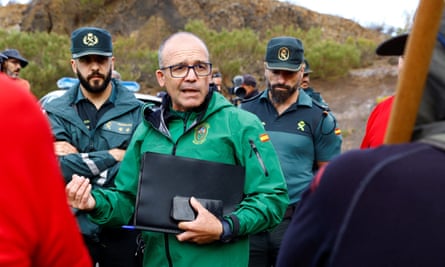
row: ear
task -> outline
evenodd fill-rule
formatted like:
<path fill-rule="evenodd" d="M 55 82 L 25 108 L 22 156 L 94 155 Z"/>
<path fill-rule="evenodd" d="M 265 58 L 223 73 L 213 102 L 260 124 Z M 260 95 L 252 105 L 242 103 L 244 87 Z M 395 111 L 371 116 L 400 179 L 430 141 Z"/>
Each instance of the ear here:
<path fill-rule="evenodd" d="M 75 60 L 74 59 L 70 59 L 72 60 L 70 61 L 72 69 L 75 74 L 77 74 L 77 64 Z"/>
<path fill-rule="evenodd" d="M 161 87 L 164 87 L 165 83 L 165 75 L 163 71 L 158 69 L 157 71 L 156 69 L 156 76 L 158 83 Z"/>
<path fill-rule="evenodd" d="M 114 69 L 115 58 L 113 55 L 111 58 L 111 65 L 113 71 Z"/>

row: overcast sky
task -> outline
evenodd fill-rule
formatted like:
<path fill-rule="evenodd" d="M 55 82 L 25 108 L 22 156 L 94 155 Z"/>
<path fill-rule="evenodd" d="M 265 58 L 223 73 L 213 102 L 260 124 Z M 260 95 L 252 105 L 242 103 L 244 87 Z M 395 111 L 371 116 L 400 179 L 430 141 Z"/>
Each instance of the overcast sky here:
<path fill-rule="evenodd" d="M 279 1 L 289 2 L 312 10 L 321 13 L 335 15 L 350 19 L 361 24 L 362 26 L 379 25 L 385 25 L 403 28 L 405 25 L 407 17 L 411 18 L 415 11 L 419 3 L 419 0 L 375 0 L 371 1 L 357 0 L 281 0 Z"/>
<path fill-rule="evenodd" d="M 31 1 L 29 0 L 15 0 L 11 1 L 7 0 L 1 0 L 0 2 L 3 6 L 10 2 L 21 3 L 27 3 Z"/>
<path fill-rule="evenodd" d="M 411 17 L 418 5 L 419 0 L 368 0 L 366 1 L 362 0 L 279 0 L 281 1 L 288 2 L 299 5 L 317 12 L 327 14 L 336 15 L 347 18 L 359 23 L 364 26 L 379 25 L 385 25 L 403 28 L 405 27 L 407 17 Z M 26 3 L 30 0 L 15 0 L 15 2 L 22 3 Z M 10 1 L 7 0 L 0 0 L 2 5 L 4 5 Z"/>

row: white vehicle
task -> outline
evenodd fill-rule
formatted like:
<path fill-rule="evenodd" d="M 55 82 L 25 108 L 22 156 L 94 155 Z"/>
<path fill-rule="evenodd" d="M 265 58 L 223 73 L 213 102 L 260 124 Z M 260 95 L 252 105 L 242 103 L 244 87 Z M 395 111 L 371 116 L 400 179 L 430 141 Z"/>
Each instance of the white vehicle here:
<path fill-rule="evenodd" d="M 39 102 L 42 107 L 47 103 L 58 97 L 62 96 L 66 91 L 69 88 L 79 81 L 76 79 L 78 78 L 64 77 L 57 81 L 57 85 L 59 89 L 50 92 L 40 98 Z M 147 94 L 137 93 L 140 87 L 138 83 L 134 81 L 120 81 L 123 85 L 131 91 L 133 91 L 136 98 L 146 103 L 151 103 L 159 107 L 162 101 L 161 97 L 154 96 Z"/>

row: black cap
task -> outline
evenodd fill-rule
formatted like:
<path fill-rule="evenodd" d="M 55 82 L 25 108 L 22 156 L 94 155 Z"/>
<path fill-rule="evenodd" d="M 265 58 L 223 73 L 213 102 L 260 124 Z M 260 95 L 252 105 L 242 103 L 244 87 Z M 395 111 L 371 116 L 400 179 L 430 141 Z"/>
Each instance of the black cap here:
<path fill-rule="evenodd" d="M 248 85 L 254 87 L 256 87 L 256 80 L 252 75 L 248 74 L 245 74 L 241 77 L 243 77 L 243 84 Z"/>
<path fill-rule="evenodd" d="M 265 59 L 266 66 L 268 69 L 281 70 L 295 71 L 299 71 L 302 65 L 304 57 L 304 50 L 302 42 L 298 38 L 283 36 L 281 37 L 272 38 L 269 42 L 267 46 L 266 54 Z"/>
<path fill-rule="evenodd" d="M 21 55 L 18 51 L 19 50 L 13 49 L 7 49 L 1 52 L 7 59 L 14 58 L 12 59 L 17 59 L 20 63 L 21 67 L 24 68 L 28 65 L 28 61 L 24 58 Z"/>
<path fill-rule="evenodd" d="M 87 55 L 100 55 L 110 57 L 112 56 L 112 41 L 111 34 L 107 30 L 99 28 L 91 27 L 82 27 L 72 32 L 71 37 L 72 47 L 71 45 L 72 58 L 75 59 Z"/>
<path fill-rule="evenodd" d="M 384 41 L 380 44 L 379 45 L 376 50 L 376 54 L 382 56 L 399 56 L 403 55 L 409 34 L 408 33 L 404 33 L 391 38 Z"/>

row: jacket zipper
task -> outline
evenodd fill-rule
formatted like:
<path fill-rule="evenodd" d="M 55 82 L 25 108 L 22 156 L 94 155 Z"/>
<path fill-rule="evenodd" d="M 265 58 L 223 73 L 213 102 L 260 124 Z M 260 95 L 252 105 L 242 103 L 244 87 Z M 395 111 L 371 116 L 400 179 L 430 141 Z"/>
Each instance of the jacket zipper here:
<path fill-rule="evenodd" d="M 268 176 L 268 172 L 266 168 L 263 160 L 253 140 L 251 139 L 249 139 L 249 141 L 250 145 L 258 160 L 264 172 L 266 177 Z"/>

